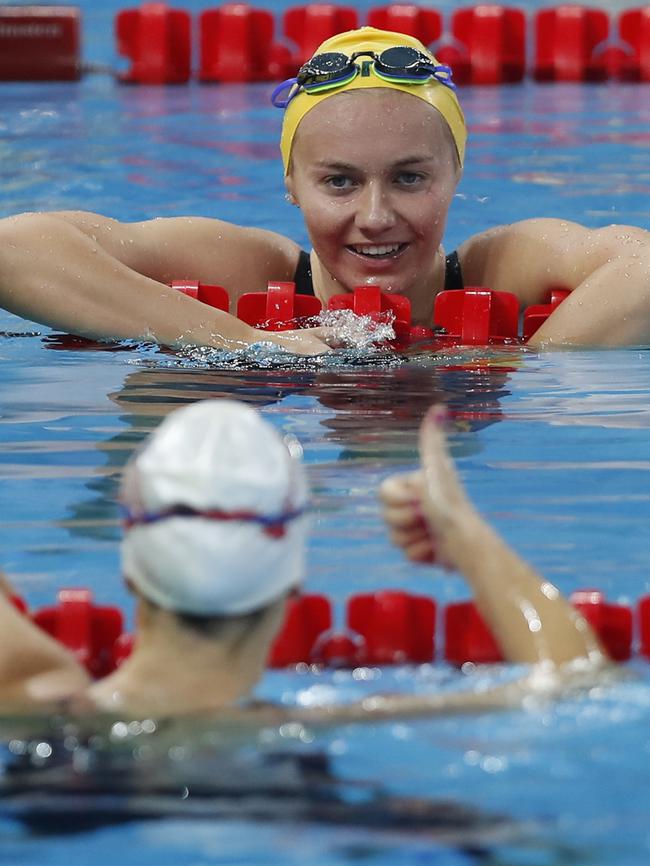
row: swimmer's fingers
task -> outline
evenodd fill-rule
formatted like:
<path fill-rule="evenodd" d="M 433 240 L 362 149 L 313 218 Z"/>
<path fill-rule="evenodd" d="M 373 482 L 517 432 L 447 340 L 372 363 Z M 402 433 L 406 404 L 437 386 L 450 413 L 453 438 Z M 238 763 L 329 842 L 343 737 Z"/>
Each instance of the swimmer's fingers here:
<path fill-rule="evenodd" d="M 275 332 L 265 332 L 262 339 L 278 344 L 288 351 L 298 355 L 313 356 L 329 353 L 331 349 L 327 341 L 330 329 L 324 328 L 314 328 L 312 329 L 302 329 L 293 331 Z"/>
<path fill-rule="evenodd" d="M 437 551 L 435 542 L 427 528 L 424 532 L 421 526 L 414 530 L 410 529 L 401 529 L 391 528 L 389 531 L 389 537 L 391 541 L 395 546 L 400 548 L 406 557 L 413 562 L 427 564 L 434 564 L 437 560 Z"/>
<path fill-rule="evenodd" d="M 379 490 L 379 499 L 385 507 L 417 504 L 421 501 L 423 485 L 423 479 L 420 471 L 405 473 L 398 473 L 388 476 L 381 484 Z"/>
<path fill-rule="evenodd" d="M 379 491 L 379 497 L 383 507 L 383 516 L 388 528 L 390 538 L 393 544 L 401 549 L 406 557 L 413 562 L 431 564 L 438 561 L 436 540 L 422 510 L 422 498 L 423 478 L 420 471 L 392 475 L 383 482 Z"/>
<path fill-rule="evenodd" d="M 453 461 L 448 453 L 444 425 L 446 418 L 446 410 L 441 406 L 434 406 L 427 413 L 420 427 L 419 446 L 423 472 L 423 486 L 422 509 L 435 536 L 443 536 L 453 523 L 461 521 L 468 510 L 473 510 L 466 496 L 456 472 Z"/>
<path fill-rule="evenodd" d="M 423 514 L 420 503 L 408 503 L 401 505 L 394 505 L 384 506 L 383 511 L 383 518 L 390 528 L 401 529 L 411 531 L 418 530 L 424 532 L 428 531 L 428 525 L 426 519 Z"/>
<path fill-rule="evenodd" d="M 346 342 L 334 328 L 325 326 L 319 326 L 313 328 L 303 329 L 302 333 L 307 332 L 315 336 L 331 348 L 340 348 L 346 345 Z"/>
<path fill-rule="evenodd" d="M 426 523 L 423 517 L 421 504 L 422 494 L 422 481 L 421 472 L 390 475 L 381 485 L 379 491 L 379 497 L 383 507 L 383 516 L 389 528 L 402 529 L 413 529 L 417 528 L 422 532 L 426 532 Z"/>

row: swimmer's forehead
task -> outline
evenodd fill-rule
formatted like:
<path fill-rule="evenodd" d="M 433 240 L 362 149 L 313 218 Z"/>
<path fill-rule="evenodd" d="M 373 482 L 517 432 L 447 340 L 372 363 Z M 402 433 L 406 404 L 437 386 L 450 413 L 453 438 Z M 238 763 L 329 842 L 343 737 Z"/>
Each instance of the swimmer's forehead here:
<path fill-rule="evenodd" d="M 324 167 L 332 169 L 351 170 L 357 167 L 356 163 L 348 161 L 342 160 L 324 158 L 312 160 L 310 164 L 315 167 Z M 390 166 L 397 168 L 422 164 L 432 161 L 436 155 L 413 155 L 402 158 L 390 162 Z"/>
<path fill-rule="evenodd" d="M 446 159 L 455 146 L 444 119 L 435 108 L 408 94 L 377 89 L 360 92 L 341 93 L 315 107 L 303 120 L 296 133 L 294 144 L 294 159 L 303 164 L 349 167 L 379 159 L 392 166 L 397 166 Z"/>
<path fill-rule="evenodd" d="M 297 139 L 304 130 L 316 128 L 322 133 L 330 132 L 337 136 L 353 136 L 360 137 L 366 134 L 376 135 L 381 132 L 383 136 L 390 131 L 399 131 L 411 141 L 429 140 L 433 130 L 444 130 L 448 125 L 438 109 L 412 94 L 394 90 L 369 88 L 362 91 L 342 91 L 321 102 L 305 115 L 295 133 Z"/>

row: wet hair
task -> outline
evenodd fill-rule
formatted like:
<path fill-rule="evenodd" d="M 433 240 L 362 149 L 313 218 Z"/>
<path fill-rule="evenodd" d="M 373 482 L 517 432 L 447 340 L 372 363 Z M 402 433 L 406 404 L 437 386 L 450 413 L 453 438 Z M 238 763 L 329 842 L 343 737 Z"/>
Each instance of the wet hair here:
<path fill-rule="evenodd" d="M 251 612 L 238 615 L 214 615 L 204 616 L 170 611 L 180 625 L 188 630 L 206 638 L 217 638 L 221 636 L 222 632 L 235 626 L 247 633 L 257 627 L 263 619 L 271 605 L 266 605 Z"/>

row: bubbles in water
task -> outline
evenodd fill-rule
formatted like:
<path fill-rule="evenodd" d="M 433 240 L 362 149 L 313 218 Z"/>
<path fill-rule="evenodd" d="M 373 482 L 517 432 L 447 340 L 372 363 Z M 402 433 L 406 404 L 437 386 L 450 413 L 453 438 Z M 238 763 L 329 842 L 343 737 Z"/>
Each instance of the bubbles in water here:
<path fill-rule="evenodd" d="M 389 313 L 377 320 L 368 315 L 362 316 L 357 315 L 350 310 L 325 310 L 316 318 L 319 325 L 332 328 L 340 339 L 349 347 L 360 349 L 373 348 L 378 345 L 394 339 L 396 335 L 392 325 L 395 317 Z"/>

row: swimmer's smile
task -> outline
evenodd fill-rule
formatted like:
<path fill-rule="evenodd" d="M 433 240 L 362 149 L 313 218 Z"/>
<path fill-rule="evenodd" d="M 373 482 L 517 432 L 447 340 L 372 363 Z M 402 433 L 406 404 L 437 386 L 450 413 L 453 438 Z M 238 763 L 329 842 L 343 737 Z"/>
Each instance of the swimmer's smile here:
<path fill-rule="evenodd" d="M 346 245 L 346 249 L 354 255 L 361 258 L 366 262 L 392 262 L 402 254 L 410 245 L 405 242 L 398 242 L 394 243 L 374 244 L 352 244 Z"/>

